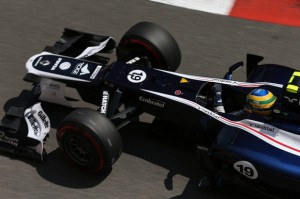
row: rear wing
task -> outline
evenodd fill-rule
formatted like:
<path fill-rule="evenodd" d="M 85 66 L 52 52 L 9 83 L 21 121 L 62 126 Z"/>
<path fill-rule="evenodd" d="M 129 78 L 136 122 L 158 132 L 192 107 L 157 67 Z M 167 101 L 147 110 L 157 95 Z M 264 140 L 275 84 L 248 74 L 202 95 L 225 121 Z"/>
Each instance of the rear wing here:
<path fill-rule="evenodd" d="M 249 76 L 251 72 L 254 68 L 258 67 L 259 62 L 261 62 L 264 58 L 264 57 L 252 54 L 247 54 L 247 59 L 246 63 L 247 69 L 247 77 Z"/>

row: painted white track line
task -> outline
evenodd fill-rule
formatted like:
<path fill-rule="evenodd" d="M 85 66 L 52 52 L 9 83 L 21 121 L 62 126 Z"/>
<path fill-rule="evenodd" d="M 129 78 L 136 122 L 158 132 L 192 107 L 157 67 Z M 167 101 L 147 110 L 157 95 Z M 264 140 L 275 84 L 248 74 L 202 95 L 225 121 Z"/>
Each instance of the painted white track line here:
<path fill-rule="evenodd" d="M 230 12 L 235 2 L 235 0 L 150 0 L 150 1 L 162 3 L 180 7 L 188 8 L 189 9 L 207 12 L 217 14 L 225 15 L 229 15 Z"/>

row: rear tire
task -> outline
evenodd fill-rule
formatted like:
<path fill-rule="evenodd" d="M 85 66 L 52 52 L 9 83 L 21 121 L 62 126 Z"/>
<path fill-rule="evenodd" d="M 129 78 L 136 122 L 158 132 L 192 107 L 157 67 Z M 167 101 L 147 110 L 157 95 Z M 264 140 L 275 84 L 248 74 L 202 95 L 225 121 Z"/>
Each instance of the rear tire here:
<path fill-rule="evenodd" d="M 97 111 L 86 109 L 77 109 L 69 114 L 58 127 L 56 135 L 59 146 L 68 158 L 81 167 L 89 171 L 99 173 L 103 173 L 110 169 L 119 157 L 122 150 L 122 140 L 117 130 L 110 120 L 103 116 Z"/>
<path fill-rule="evenodd" d="M 141 57 L 146 56 L 150 61 L 153 68 L 158 68 L 171 71 L 176 71 L 180 64 L 181 60 L 181 52 L 179 47 L 176 41 L 171 34 L 161 27 L 156 24 L 149 22 L 140 22 L 129 29 L 124 35 L 121 39 L 117 47 L 117 57 L 118 61 L 128 61 L 136 57 Z"/>

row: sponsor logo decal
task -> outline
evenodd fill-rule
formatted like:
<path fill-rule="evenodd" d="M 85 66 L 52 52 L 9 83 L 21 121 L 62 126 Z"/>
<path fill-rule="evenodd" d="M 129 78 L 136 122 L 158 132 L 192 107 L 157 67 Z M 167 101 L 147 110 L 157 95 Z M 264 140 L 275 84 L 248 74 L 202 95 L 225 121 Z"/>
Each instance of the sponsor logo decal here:
<path fill-rule="evenodd" d="M 54 65 L 52 66 L 51 70 L 55 70 L 59 64 L 61 62 L 62 58 L 58 58 Z"/>
<path fill-rule="evenodd" d="M 43 65 L 41 66 L 46 66 L 50 65 L 51 62 L 48 60 L 42 60 L 44 61 L 40 61 L 39 64 Z"/>
<path fill-rule="evenodd" d="M 161 70 L 159 69 L 154 69 L 156 70 L 163 71 L 163 72 L 176 75 L 182 78 L 186 78 L 189 79 L 202 81 L 209 82 L 215 82 L 217 83 L 230 85 L 234 86 L 247 87 L 251 88 L 258 87 L 263 85 L 267 85 L 275 87 L 282 88 L 283 86 L 284 85 L 270 82 L 257 82 L 253 83 L 245 82 L 234 81 L 225 79 L 214 78 L 201 76 L 188 75 L 175 72 Z"/>
<path fill-rule="evenodd" d="M 90 72 L 88 68 L 88 64 L 86 64 L 81 70 L 80 76 L 81 75 L 91 74 L 90 73 Z"/>
<path fill-rule="evenodd" d="M 295 98 L 290 98 L 287 96 L 282 96 L 286 99 L 287 99 L 288 102 L 293 104 L 298 105 L 300 106 L 300 100 Z"/>
<path fill-rule="evenodd" d="M 79 75 L 77 74 L 82 75 L 90 74 L 90 72 L 88 68 L 88 64 L 86 64 L 83 62 L 78 64 L 77 64 L 75 68 L 72 72 L 73 75 Z"/>
<path fill-rule="evenodd" d="M 27 137 L 32 138 L 36 140 L 42 141 L 49 132 L 50 130 L 50 122 L 49 118 L 43 110 L 41 106 L 41 103 L 37 103 L 31 107 L 27 108 L 24 113 L 24 116 L 28 129 Z"/>
<path fill-rule="evenodd" d="M 69 62 L 64 62 L 60 64 L 59 67 L 61 70 L 66 70 L 70 68 L 71 67 L 71 63 Z"/>
<path fill-rule="evenodd" d="M 33 65 L 36 66 L 40 63 L 40 62 L 43 57 L 39 57 L 39 58 L 35 64 Z"/>
<path fill-rule="evenodd" d="M 60 90 L 61 88 L 59 84 L 48 82 L 44 83 L 44 85 L 48 88 L 46 89 Z"/>
<path fill-rule="evenodd" d="M 38 114 L 38 115 L 43 123 L 45 128 L 51 127 L 50 126 L 50 122 L 47 117 L 43 111 L 39 111 Z"/>
<path fill-rule="evenodd" d="M 158 100 L 147 98 L 142 97 L 144 96 L 140 96 L 139 99 L 139 101 L 147 103 L 161 108 L 164 108 L 165 104 L 166 103 Z"/>
<path fill-rule="evenodd" d="M 138 57 L 136 57 L 132 59 L 125 63 L 128 64 L 133 64 L 141 59 Z"/>
<path fill-rule="evenodd" d="M 101 69 L 103 67 L 100 65 L 98 65 L 90 77 L 90 79 L 94 79 L 97 75 Z"/>
<path fill-rule="evenodd" d="M 82 68 L 84 64 L 84 62 L 77 64 L 75 68 L 72 72 L 73 75 L 77 75 L 80 71 L 81 67 Z"/>
<path fill-rule="evenodd" d="M 66 106 L 71 106 L 70 102 L 65 98 L 65 87 L 66 87 L 65 83 L 60 82 L 49 79 L 43 78 L 42 79 L 40 83 L 40 91 L 39 100 L 49 102 Z"/>
<path fill-rule="evenodd" d="M 259 129 L 271 132 L 275 132 L 275 128 L 274 127 L 270 127 L 268 126 L 255 123 L 250 122 L 248 123 L 250 127 L 258 128 Z"/>
<path fill-rule="evenodd" d="M 224 84 L 234 85 L 238 85 L 238 82 L 236 81 L 224 79 L 214 78 L 213 77 L 211 81 L 214 82 Z"/>
<path fill-rule="evenodd" d="M 196 107 L 198 110 L 211 117 L 217 120 L 218 120 L 222 117 L 220 115 L 216 114 L 216 113 L 209 110 L 201 106 Z"/>
<path fill-rule="evenodd" d="M 10 144 L 16 147 L 18 146 L 19 140 L 16 138 L 8 137 L 4 132 L 0 132 L 0 141 L 4 143 Z"/>
<path fill-rule="evenodd" d="M 33 116 L 33 115 L 35 112 L 36 111 L 32 110 L 31 111 L 25 114 L 25 116 L 33 131 L 33 132 L 36 136 L 40 136 L 41 132 L 39 125 L 37 121 Z"/>
<path fill-rule="evenodd" d="M 129 73 L 127 76 L 127 78 L 130 82 L 135 83 L 139 83 L 143 82 L 146 78 L 147 76 L 145 72 L 141 70 L 134 70 L 130 72 Z"/>
<path fill-rule="evenodd" d="M 105 114 L 107 113 L 108 102 L 109 100 L 109 95 L 108 91 L 103 91 L 102 97 L 102 101 L 100 111 L 100 113 Z"/>

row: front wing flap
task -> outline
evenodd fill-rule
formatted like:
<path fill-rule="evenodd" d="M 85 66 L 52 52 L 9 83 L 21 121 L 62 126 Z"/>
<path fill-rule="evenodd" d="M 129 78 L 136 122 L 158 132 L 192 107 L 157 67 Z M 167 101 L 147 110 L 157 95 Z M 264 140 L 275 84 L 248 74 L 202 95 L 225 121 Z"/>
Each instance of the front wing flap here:
<path fill-rule="evenodd" d="M 43 146 L 45 139 L 50 131 L 50 122 L 49 118 L 42 108 L 40 102 L 28 108 L 13 106 L 9 107 L 7 112 L 1 121 L 0 128 L 0 151 L 6 152 L 33 158 L 43 162 L 46 153 Z"/>
<path fill-rule="evenodd" d="M 111 39 L 109 41 L 105 48 L 100 52 L 105 53 L 110 53 L 115 49 L 116 45 L 116 41 L 112 38 L 108 36 L 102 36 L 88 33 L 70 29 L 66 28 L 65 28 L 63 33 L 61 37 L 54 43 L 54 45 L 45 47 L 44 51 L 49 52 L 54 54 L 58 54 L 72 57 L 76 57 L 77 56 L 87 48 L 91 46 L 97 46 L 109 38 Z"/>

